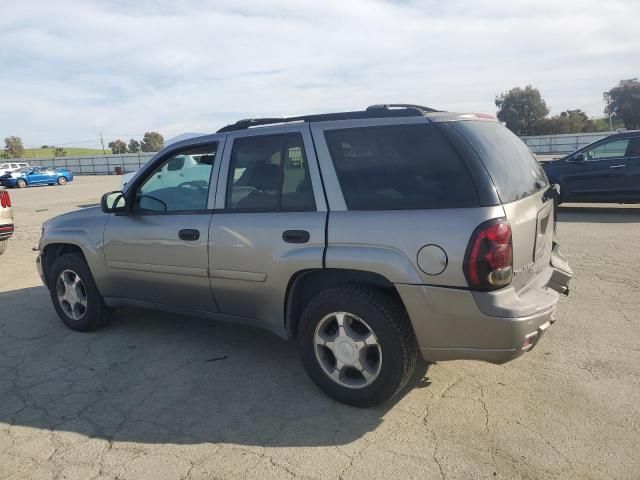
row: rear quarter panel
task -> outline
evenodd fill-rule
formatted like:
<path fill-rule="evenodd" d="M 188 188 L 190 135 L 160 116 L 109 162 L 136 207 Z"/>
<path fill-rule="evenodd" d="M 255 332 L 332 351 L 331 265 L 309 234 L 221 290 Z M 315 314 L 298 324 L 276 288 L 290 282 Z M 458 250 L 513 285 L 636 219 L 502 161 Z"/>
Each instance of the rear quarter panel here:
<path fill-rule="evenodd" d="M 464 257 L 469 240 L 476 227 L 486 220 L 505 216 L 501 206 L 457 209 L 382 211 L 352 211 L 330 212 L 329 221 L 326 266 L 330 268 L 348 268 L 374 272 L 384 276 L 393 283 L 424 284 L 461 287 L 468 287 L 463 271 Z M 430 275 L 422 271 L 418 264 L 418 254 L 423 245 L 438 244 L 447 254 L 447 265 L 443 272 L 437 275 Z"/>
<path fill-rule="evenodd" d="M 504 211 L 501 206 L 420 210 L 388 210 L 364 211 L 348 210 L 340 186 L 324 134 L 327 129 L 390 125 L 431 123 L 423 117 L 377 119 L 319 122 L 311 126 L 319 163 L 330 209 L 327 238 L 328 242 L 325 260 L 327 268 L 345 268 L 368 271 L 380 274 L 393 283 L 441 285 L 445 286 L 468 287 L 463 271 L 464 258 L 470 237 L 477 226 L 488 219 L 504 217 Z M 447 255 L 447 267 L 438 275 L 425 274 L 418 266 L 418 253 L 422 247 L 431 244 L 439 245 Z"/>

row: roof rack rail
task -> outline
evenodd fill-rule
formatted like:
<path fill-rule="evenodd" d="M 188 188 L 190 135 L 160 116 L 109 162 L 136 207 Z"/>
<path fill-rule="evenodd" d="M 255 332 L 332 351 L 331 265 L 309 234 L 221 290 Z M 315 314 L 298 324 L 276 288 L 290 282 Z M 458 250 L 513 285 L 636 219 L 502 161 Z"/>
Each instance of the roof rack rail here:
<path fill-rule="evenodd" d="M 379 110 L 390 110 L 393 108 L 398 108 L 413 109 L 418 110 L 421 112 L 431 113 L 442 112 L 442 110 L 438 110 L 431 107 L 424 106 L 412 104 L 378 104 L 367 107 L 366 111 Z"/>
<path fill-rule="evenodd" d="M 228 125 L 218 130 L 217 133 L 223 133 L 232 131 L 245 130 L 252 127 L 285 123 L 302 122 L 313 122 L 356 119 L 362 119 L 386 117 L 398 117 L 419 116 L 425 113 L 438 111 L 427 107 L 423 107 L 411 105 L 406 106 L 399 104 L 389 104 L 387 105 L 376 105 L 368 107 L 366 110 L 358 111 L 308 115 L 291 117 L 283 117 L 247 119 L 240 120 L 233 124 Z"/>
<path fill-rule="evenodd" d="M 233 124 L 228 125 L 218 130 L 217 133 L 222 133 L 230 131 L 240 130 L 247 129 L 254 126 L 267 125 L 271 124 L 284 123 L 294 121 L 288 118 L 280 118 L 274 117 L 272 118 L 244 119 L 238 121 Z"/>

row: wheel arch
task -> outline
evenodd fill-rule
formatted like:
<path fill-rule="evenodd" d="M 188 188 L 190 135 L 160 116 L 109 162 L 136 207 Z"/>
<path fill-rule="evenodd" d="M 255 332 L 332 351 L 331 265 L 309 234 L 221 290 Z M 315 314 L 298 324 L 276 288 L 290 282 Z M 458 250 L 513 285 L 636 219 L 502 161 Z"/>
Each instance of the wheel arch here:
<path fill-rule="evenodd" d="M 87 264 L 88 264 L 86 255 L 81 247 L 75 244 L 69 243 L 50 243 L 44 247 L 43 252 L 44 253 L 42 267 L 44 276 L 48 281 L 51 268 L 56 260 L 63 255 L 70 253 L 79 253 Z"/>
<path fill-rule="evenodd" d="M 314 296 L 323 291 L 332 288 L 354 285 L 360 285 L 383 290 L 404 308 L 404 304 L 400 295 L 392 282 L 384 276 L 378 273 L 363 270 L 331 268 L 323 269 L 309 269 L 296 272 L 290 279 L 288 283 L 285 298 L 285 327 L 292 338 L 296 338 L 299 319 L 304 307 Z"/>

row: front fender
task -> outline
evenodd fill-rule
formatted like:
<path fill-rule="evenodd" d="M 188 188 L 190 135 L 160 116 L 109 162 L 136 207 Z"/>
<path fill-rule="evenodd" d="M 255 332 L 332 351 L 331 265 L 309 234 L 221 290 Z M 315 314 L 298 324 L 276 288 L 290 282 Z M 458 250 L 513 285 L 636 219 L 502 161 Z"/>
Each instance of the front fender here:
<path fill-rule="evenodd" d="M 40 252 L 48 252 L 47 247 L 54 245 L 69 245 L 79 248 L 82 252 L 91 271 L 98 289 L 105 295 L 108 290 L 108 286 L 106 265 L 104 260 L 103 241 L 104 228 L 107 216 L 95 208 L 91 208 L 55 217 L 44 224 L 43 231 L 39 244 Z"/>

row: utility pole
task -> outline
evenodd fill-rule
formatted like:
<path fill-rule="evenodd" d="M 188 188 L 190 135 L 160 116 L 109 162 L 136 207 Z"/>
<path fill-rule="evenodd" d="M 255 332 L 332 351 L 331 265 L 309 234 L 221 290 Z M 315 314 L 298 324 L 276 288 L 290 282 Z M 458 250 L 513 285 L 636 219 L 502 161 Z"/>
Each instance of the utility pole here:
<path fill-rule="evenodd" d="M 611 101 L 611 97 L 608 92 L 604 92 L 603 97 L 604 95 L 604 99 L 607 104 L 607 111 L 609 116 L 609 120 L 610 132 L 613 132 L 612 122 Z"/>
<path fill-rule="evenodd" d="M 105 154 L 104 142 L 103 140 L 102 131 L 100 131 L 100 139 L 102 147 L 102 152 L 104 156 Z"/>

